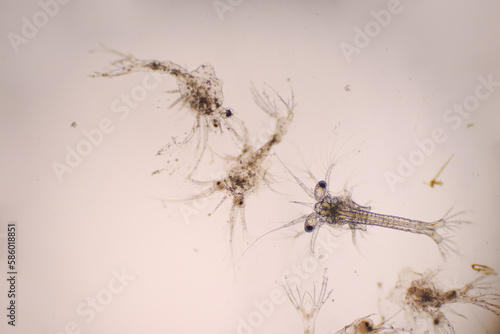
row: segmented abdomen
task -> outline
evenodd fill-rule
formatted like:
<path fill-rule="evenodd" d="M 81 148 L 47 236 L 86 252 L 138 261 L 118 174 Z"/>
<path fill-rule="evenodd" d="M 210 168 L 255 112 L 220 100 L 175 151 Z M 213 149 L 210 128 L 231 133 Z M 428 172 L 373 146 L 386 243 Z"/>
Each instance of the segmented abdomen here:
<path fill-rule="evenodd" d="M 423 234 L 428 236 L 438 243 L 443 239 L 435 230 L 443 225 L 441 220 L 436 222 L 430 223 L 417 220 L 414 220 L 396 216 L 386 215 L 355 208 L 343 208 L 338 212 L 340 220 L 341 220 L 347 224 L 355 225 L 359 224 L 376 226 L 400 230 L 412 233 Z"/>

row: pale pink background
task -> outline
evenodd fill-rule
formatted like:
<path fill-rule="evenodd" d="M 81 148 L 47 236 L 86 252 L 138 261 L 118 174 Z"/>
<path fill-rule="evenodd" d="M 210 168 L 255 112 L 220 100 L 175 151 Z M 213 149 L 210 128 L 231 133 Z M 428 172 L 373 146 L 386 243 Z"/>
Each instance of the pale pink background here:
<path fill-rule="evenodd" d="M 374 228 L 354 248 L 348 233 L 338 238 L 338 249 L 327 262 L 333 301 L 327 301 L 318 317 L 316 333 L 331 333 L 359 317 L 380 312 L 378 302 L 396 282 L 398 270 L 408 265 L 418 271 L 442 266 L 446 284 L 463 284 L 474 277 L 469 265 L 480 262 L 500 271 L 499 226 L 499 89 L 455 131 L 442 118 L 444 111 L 474 92 L 479 76 L 499 78 L 499 4 L 493 1 L 465 2 L 401 1 L 403 9 L 349 64 L 338 47 L 343 42 L 353 44 L 354 29 L 374 20 L 369 11 L 387 9 L 387 1 L 356 2 L 346 1 L 243 1 L 220 20 L 211 1 L 70 1 L 16 54 L 6 37 L 11 31 L 20 35 L 24 17 L 30 18 L 41 9 L 36 1 L 2 2 L 0 14 L 2 38 L 0 55 L 1 157 L 0 237 L 5 237 L 6 224 L 14 220 L 19 225 L 18 327 L 8 328 L 2 312 L 1 333 L 61 333 L 69 322 L 75 322 L 83 333 L 237 333 L 238 317 L 246 318 L 256 309 L 254 303 L 268 299 L 282 273 L 305 259 L 309 238 L 290 239 L 302 226 L 291 232 L 282 231 L 258 244 L 232 270 L 227 228 L 228 202 L 207 218 L 221 198 L 215 194 L 188 224 L 178 211 L 182 203 L 167 203 L 167 207 L 147 196 L 175 198 L 191 195 L 196 187 L 182 186 L 180 178 L 150 175 L 163 161 L 154 154 L 174 136 L 190 128 L 193 116 L 165 109 L 175 98 L 163 91 L 175 89 L 175 80 L 168 78 L 122 121 L 111 110 L 111 102 L 142 82 L 142 73 L 110 80 L 88 78 L 91 72 L 103 69 L 114 56 L 88 52 L 102 44 L 140 57 L 170 60 L 191 69 L 208 62 L 224 82 L 225 104 L 235 109 L 254 135 L 270 121 L 253 103 L 249 89 L 251 80 L 261 87 L 265 81 L 287 98 L 290 78 L 297 104 L 296 116 L 284 141 L 275 149 L 283 161 L 312 187 L 313 183 L 301 170 L 305 168 L 298 151 L 319 179 L 335 156 L 341 161 L 332 176 L 332 189 L 337 192 L 354 185 L 354 199 L 361 204 L 369 202 L 374 211 L 430 221 L 439 219 L 452 205 L 455 211 L 470 210 L 462 216 L 475 223 L 458 231 L 456 238 L 464 257 L 453 257 L 444 265 L 433 242 L 425 237 Z M 271 170 L 278 176 L 274 188 L 287 196 L 265 189 L 247 201 L 248 235 L 243 237 L 238 223 L 235 251 L 239 254 L 253 238 L 310 211 L 289 201 L 310 201 L 274 158 Z M 392 193 L 384 178 L 384 172 L 397 170 L 398 156 L 407 157 L 416 147 L 413 141 L 428 138 L 435 127 L 444 128 L 448 139 Z M 50 164 L 64 160 L 67 146 L 74 147 L 85 138 L 81 131 L 95 129 L 103 118 L 110 118 L 116 127 L 76 169 L 59 183 Z M 88 323 L 76 310 L 83 301 L 96 296 L 122 268 L 136 278 Z M 468 319 L 447 312 L 458 333 L 495 333 L 500 321 L 492 314 L 475 307 L 458 308 Z M 288 301 L 283 302 L 253 333 L 302 333 L 301 319 Z M 454 157 L 441 176 L 444 186 L 432 189 L 421 182 L 430 180 L 453 153 Z M 1 309 L 7 301 L 5 279 L 0 280 Z M 5 268 L 5 239 L 0 240 L 0 268 Z"/>

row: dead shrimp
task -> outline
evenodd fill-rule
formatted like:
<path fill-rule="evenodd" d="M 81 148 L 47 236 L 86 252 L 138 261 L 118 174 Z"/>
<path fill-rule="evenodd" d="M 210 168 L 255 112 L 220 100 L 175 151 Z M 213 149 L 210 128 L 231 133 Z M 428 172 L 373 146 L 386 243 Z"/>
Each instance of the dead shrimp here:
<path fill-rule="evenodd" d="M 214 210 L 214 211 L 224 202 L 229 198 L 231 201 L 231 207 L 229 217 L 229 228 L 231 248 L 231 253 L 233 250 L 232 243 L 237 216 L 241 217 L 243 231 L 246 231 L 245 213 L 244 212 L 248 197 L 258 190 L 261 185 L 265 184 L 269 186 L 270 182 L 266 168 L 264 164 L 270 154 L 272 147 L 281 142 L 288 129 L 288 127 L 293 118 L 293 110 L 295 106 L 292 92 L 291 101 L 286 102 L 281 96 L 275 93 L 287 110 L 283 113 L 265 92 L 259 95 L 253 86 L 252 91 L 256 104 L 267 114 L 276 120 L 276 127 L 268 140 L 259 148 L 255 149 L 248 145 L 245 146 L 239 156 L 227 159 L 232 161 L 224 176 L 214 181 L 202 181 L 191 179 L 191 181 L 199 185 L 209 187 L 197 195 L 184 200 L 194 200 L 209 196 L 215 193 L 222 192 L 224 196 Z"/>
<path fill-rule="evenodd" d="M 443 313 L 445 306 L 455 303 L 463 303 L 476 305 L 500 316 L 500 294 L 487 290 L 492 287 L 484 281 L 497 274 L 492 269 L 486 266 L 478 265 L 473 265 L 472 268 L 477 271 L 482 273 L 480 276 L 461 287 L 457 287 L 449 289 L 441 288 L 436 279 L 438 271 L 430 271 L 425 274 L 416 273 L 407 268 L 400 273 L 398 281 L 395 288 L 391 294 L 396 297 L 406 311 L 410 314 L 414 322 L 417 319 L 425 319 L 430 322 L 436 333 L 455 333 L 453 327 L 450 322 Z M 476 269 L 475 266 L 479 266 L 480 270 Z"/>
<path fill-rule="evenodd" d="M 386 325 L 387 321 L 383 321 L 377 325 L 368 317 L 372 316 L 370 315 L 357 319 L 347 326 L 340 330 L 334 334 L 383 334 L 381 333 L 389 334 L 412 333 L 404 329 L 396 328 L 391 325 Z"/>
<path fill-rule="evenodd" d="M 127 55 L 103 46 L 103 50 L 122 58 L 111 63 L 112 68 L 104 72 L 96 72 L 90 77 L 106 77 L 111 78 L 137 72 L 152 72 L 174 76 L 179 89 L 168 92 L 180 94 L 179 98 L 170 105 L 169 109 L 180 103 L 182 109 L 185 105 L 194 113 L 195 121 L 191 130 L 184 139 L 178 141 L 174 136 L 172 141 L 159 150 L 157 155 L 167 155 L 169 159 L 165 168 L 152 172 L 156 174 L 164 171 L 174 172 L 184 164 L 190 172 L 189 177 L 196 170 L 207 147 L 208 137 L 211 131 L 221 132 L 225 130 L 229 131 L 236 143 L 240 146 L 246 144 L 247 131 L 243 123 L 236 117 L 231 109 L 223 106 L 222 81 L 217 77 L 213 68 L 210 64 L 203 64 L 193 71 L 189 71 L 170 61 L 146 60 L 137 59 L 131 55 Z M 176 155 L 185 152 L 188 145 L 196 135 L 197 137 L 194 154 L 189 161 L 182 161 Z"/>

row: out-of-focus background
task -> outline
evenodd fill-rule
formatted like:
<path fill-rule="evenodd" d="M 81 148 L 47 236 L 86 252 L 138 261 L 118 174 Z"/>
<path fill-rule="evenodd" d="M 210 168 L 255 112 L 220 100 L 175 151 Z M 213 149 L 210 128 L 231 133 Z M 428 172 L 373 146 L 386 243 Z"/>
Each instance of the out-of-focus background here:
<path fill-rule="evenodd" d="M 228 0 L 206 1 L 25 1 L 1 2 L 0 100 L 1 120 L 0 281 L 1 333 L 17 333 L 302 333 L 302 321 L 278 284 L 285 273 L 311 292 L 327 266 L 331 295 L 316 319 L 316 333 L 333 333 L 356 319 L 373 313 L 375 322 L 400 306 L 385 300 L 403 268 L 409 267 L 418 272 L 441 269 L 437 282 L 447 288 L 463 285 L 477 276 L 470 265 L 483 263 L 500 272 L 499 226 L 500 70 L 498 3 L 494 1 L 290 1 Z M 169 107 L 178 96 L 166 92 L 177 88 L 175 79 L 166 75 L 156 82 L 144 72 L 111 79 L 89 77 L 93 72 L 106 70 L 119 57 L 102 51 L 101 44 L 140 59 L 169 60 L 191 70 L 208 62 L 223 81 L 224 101 L 244 121 L 256 146 L 262 145 L 263 129 L 274 129 L 269 117 L 255 105 L 250 91 L 251 83 L 270 92 L 268 85 L 288 100 L 292 87 L 297 107 L 288 132 L 267 163 L 273 191 L 264 185 L 246 201 L 245 214 L 249 231 L 242 237 L 241 221 L 237 219 L 232 258 L 228 228 L 231 199 L 210 214 L 224 196 L 218 193 L 194 202 L 156 200 L 189 198 L 209 187 L 185 182 L 186 173 L 150 175 L 164 165 L 166 158 L 154 154 L 175 136 L 182 138 L 195 121 L 190 111 Z M 309 259 L 309 235 L 294 236 L 303 229 L 302 225 L 279 231 L 257 242 L 233 267 L 233 262 L 255 238 L 312 210 L 290 201 L 312 202 L 278 161 L 277 157 L 310 188 L 315 185 L 307 170 L 321 179 L 332 162 L 336 162 L 329 188 L 337 194 L 352 188 L 354 201 L 378 212 L 427 221 L 441 219 L 450 208 L 472 224 L 461 226 L 453 235 L 462 256 L 453 254 L 444 262 L 433 240 L 424 236 L 372 227 L 353 245 L 350 233 L 337 233 L 333 239 L 328 228 L 322 229 L 317 240 L 329 250 L 319 264 Z M 500 321 L 494 314 L 470 305 L 443 309 L 458 333 L 498 333 Z M 193 177 L 204 181 L 215 180 L 225 154 L 235 149 L 230 136 L 211 134 L 206 155 Z M 17 223 L 16 327 L 8 326 L 7 226 Z M 442 185 L 426 186 L 450 157 L 454 156 L 437 179 Z M 498 291 L 500 281 L 493 279 L 492 289 Z"/>

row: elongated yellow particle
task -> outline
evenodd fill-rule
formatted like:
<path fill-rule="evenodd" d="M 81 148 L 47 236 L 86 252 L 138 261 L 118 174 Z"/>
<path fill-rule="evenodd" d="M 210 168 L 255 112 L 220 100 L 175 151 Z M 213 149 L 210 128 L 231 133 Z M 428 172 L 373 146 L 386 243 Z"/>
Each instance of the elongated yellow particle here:
<path fill-rule="evenodd" d="M 453 158 L 454 154 L 451 155 L 451 156 L 441 168 L 437 174 L 429 183 L 423 182 L 424 184 L 428 185 L 432 188 L 434 188 L 435 185 L 439 185 L 441 186 L 443 185 L 442 181 L 438 181 L 437 179 L 446 166 L 450 161 Z"/>

